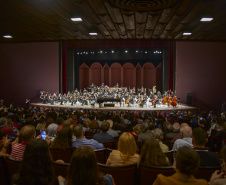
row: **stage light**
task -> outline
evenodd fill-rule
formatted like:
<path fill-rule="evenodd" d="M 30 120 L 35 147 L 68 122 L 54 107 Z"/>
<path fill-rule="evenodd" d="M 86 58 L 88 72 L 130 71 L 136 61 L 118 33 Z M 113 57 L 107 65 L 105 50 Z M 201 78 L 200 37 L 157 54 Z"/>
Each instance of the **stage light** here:
<path fill-rule="evenodd" d="M 128 53 L 127 49 L 125 52 L 126 53 Z"/>

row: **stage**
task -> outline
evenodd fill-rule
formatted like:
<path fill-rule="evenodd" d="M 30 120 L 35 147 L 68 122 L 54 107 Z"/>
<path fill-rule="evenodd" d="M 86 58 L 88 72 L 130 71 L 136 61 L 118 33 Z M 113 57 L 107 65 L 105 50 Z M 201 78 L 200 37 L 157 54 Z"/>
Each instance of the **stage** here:
<path fill-rule="evenodd" d="M 79 103 L 74 104 L 73 106 L 70 104 L 66 104 L 62 105 L 58 104 L 50 105 L 52 104 L 34 103 L 30 103 L 31 106 L 43 108 L 60 108 L 67 109 L 65 108 L 76 109 L 97 110 L 99 111 L 103 110 L 116 111 L 116 110 L 123 111 L 166 111 L 172 111 L 177 110 L 184 111 L 195 110 L 199 109 L 197 107 L 189 106 L 185 104 L 180 104 L 175 107 L 166 105 L 156 105 L 156 107 L 154 107 L 151 105 L 144 105 L 143 107 L 139 107 L 139 105 L 137 104 L 128 106 L 127 104 L 123 103 L 122 102 L 120 107 L 120 103 L 109 103 L 101 104 L 101 106 L 100 108 L 98 103 L 95 103 L 94 107 L 93 105 L 82 105 Z"/>

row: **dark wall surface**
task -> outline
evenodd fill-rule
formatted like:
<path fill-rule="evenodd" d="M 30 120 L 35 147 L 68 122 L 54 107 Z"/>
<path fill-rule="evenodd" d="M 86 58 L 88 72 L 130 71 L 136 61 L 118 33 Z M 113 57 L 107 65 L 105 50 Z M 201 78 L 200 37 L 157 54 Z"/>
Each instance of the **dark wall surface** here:
<path fill-rule="evenodd" d="M 31 102 L 35 102 L 39 101 L 39 92 L 43 90 L 50 92 L 55 92 L 59 90 L 59 44 L 56 42 L 45 42 L 41 43 L 28 43 L 6 44 L 0 44 L 0 98 L 5 100 L 5 103 L 8 104 L 13 102 L 19 105 L 24 105 L 26 98 L 31 99 Z"/>
<path fill-rule="evenodd" d="M 226 65 L 226 43 L 220 42 L 176 42 L 176 89 L 177 95 L 181 98 L 182 102 L 187 103 L 187 93 L 192 93 L 192 104 L 199 107 L 212 109 L 213 108 L 219 110 L 221 109 L 221 105 L 226 99 L 226 87 L 225 83 Z"/>

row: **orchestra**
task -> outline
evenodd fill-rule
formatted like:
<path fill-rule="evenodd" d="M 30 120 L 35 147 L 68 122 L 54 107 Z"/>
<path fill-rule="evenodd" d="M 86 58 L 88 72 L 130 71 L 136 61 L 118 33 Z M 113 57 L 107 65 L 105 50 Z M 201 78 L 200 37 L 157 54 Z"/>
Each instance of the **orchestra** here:
<path fill-rule="evenodd" d="M 78 91 L 77 89 L 71 92 L 65 93 L 63 94 L 56 92 L 52 94 L 48 92 L 42 91 L 40 97 L 41 102 L 44 104 L 48 103 L 52 105 L 57 105 L 55 104 L 64 105 L 69 105 L 73 106 L 82 105 L 80 106 L 89 105 L 95 105 L 95 103 L 101 103 L 109 101 L 110 102 L 118 102 L 124 106 L 126 104 L 129 108 L 132 104 L 132 106 L 136 106 L 143 107 L 145 104 L 147 107 L 153 106 L 154 108 L 158 105 L 161 106 L 170 106 L 174 107 L 178 106 L 176 92 L 172 92 L 170 90 L 161 94 L 161 92 L 156 90 L 156 86 L 153 86 L 153 89 L 149 90 L 149 96 L 146 92 L 146 88 L 137 89 L 137 94 L 135 87 L 127 89 L 127 87 L 119 87 L 118 82 L 117 85 L 113 87 L 109 87 L 103 84 L 99 87 L 93 84 L 86 89 Z"/>

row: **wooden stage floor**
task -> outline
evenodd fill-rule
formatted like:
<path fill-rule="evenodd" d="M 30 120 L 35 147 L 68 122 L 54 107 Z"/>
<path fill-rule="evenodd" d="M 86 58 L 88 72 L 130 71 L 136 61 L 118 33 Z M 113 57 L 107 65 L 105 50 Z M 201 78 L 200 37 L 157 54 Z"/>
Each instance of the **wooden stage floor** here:
<path fill-rule="evenodd" d="M 96 110 L 100 111 L 102 110 L 117 111 L 115 110 L 124 111 L 128 110 L 133 111 L 172 111 L 177 110 L 184 111 L 195 110 L 199 109 L 197 107 L 189 106 L 184 104 L 180 104 L 175 107 L 164 105 L 158 105 L 154 108 L 153 106 L 149 105 L 148 106 L 144 105 L 144 107 L 139 107 L 138 104 L 128 106 L 127 104 L 123 104 L 122 102 L 121 107 L 119 103 L 114 103 L 114 105 L 113 107 L 109 107 L 113 105 L 111 104 L 106 106 L 102 105 L 103 106 L 99 107 L 99 104 L 96 103 L 95 106 L 87 105 L 83 105 L 83 106 L 79 103 L 78 103 L 75 105 L 71 106 L 71 104 L 64 105 L 56 104 L 53 105 L 49 104 L 36 103 L 32 103 L 29 105 L 43 108 L 64 108 L 77 109 L 92 110 Z"/>

